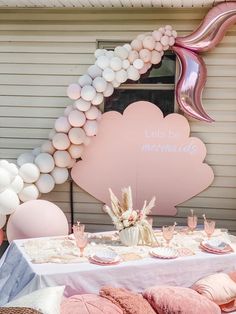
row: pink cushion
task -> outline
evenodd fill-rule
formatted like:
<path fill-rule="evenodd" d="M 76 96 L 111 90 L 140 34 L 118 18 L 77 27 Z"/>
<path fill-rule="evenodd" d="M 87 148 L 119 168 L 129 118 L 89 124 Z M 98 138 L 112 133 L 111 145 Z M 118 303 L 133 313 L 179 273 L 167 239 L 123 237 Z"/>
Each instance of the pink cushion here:
<path fill-rule="evenodd" d="M 124 314 L 155 314 L 155 312 L 151 306 L 147 301 L 141 294 L 132 292 L 123 288 L 107 287 L 103 287 L 100 291 L 100 295 L 110 300 L 115 304 L 119 306 L 123 311 Z"/>
<path fill-rule="evenodd" d="M 144 296 L 159 314 L 168 313 L 175 314 L 179 313 L 184 314 L 194 314 L 198 313 L 217 314 L 221 313 L 220 307 L 205 297 L 200 295 L 195 291 L 189 288 L 180 287 L 164 286 L 155 286 L 145 290 Z"/>
<path fill-rule="evenodd" d="M 75 295 L 69 298 L 64 300 L 61 305 L 61 314 L 99 314 L 103 313 L 108 314 L 123 314 L 122 310 L 118 307 L 108 300 L 99 296 L 92 294 L 84 294 L 82 295 Z"/>

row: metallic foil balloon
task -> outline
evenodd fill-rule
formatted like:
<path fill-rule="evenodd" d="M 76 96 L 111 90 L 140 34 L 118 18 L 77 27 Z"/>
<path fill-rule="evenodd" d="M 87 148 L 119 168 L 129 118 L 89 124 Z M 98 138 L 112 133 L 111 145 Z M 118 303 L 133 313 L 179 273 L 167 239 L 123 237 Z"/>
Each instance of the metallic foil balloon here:
<path fill-rule="evenodd" d="M 175 45 L 183 47 L 189 49 L 193 51 L 198 52 L 208 51 L 217 45 L 222 39 L 224 35 L 228 28 L 236 22 L 236 1 L 232 2 L 227 2 L 221 3 L 216 6 L 209 11 L 200 25 L 193 33 L 187 36 L 183 37 L 177 37 Z"/>
<path fill-rule="evenodd" d="M 196 119 L 201 120 L 208 122 L 215 121 L 209 117 L 205 111 L 202 105 L 201 98 L 203 89 L 205 85 L 207 73 L 206 67 L 204 62 L 202 58 L 191 50 L 186 49 L 179 47 L 172 47 L 173 51 L 177 54 L 180 64 L 180 76 L 176 88 L 176 95 L 177 101 L 181 109 L 187 114 L 192 117 Z"/>

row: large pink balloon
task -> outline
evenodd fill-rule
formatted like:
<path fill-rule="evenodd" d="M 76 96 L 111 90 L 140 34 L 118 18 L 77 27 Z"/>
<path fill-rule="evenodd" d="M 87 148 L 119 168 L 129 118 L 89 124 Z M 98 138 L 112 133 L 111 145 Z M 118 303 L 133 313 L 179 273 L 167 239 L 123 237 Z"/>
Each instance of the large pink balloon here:
<path fill-rule="evenodd" d="M 197 52 L 208 51 L 217 45 L 221 41 L 225 34 L 228 28 L 236 22 L 236 1 L 232 2 L 222 3 L 216 6 L 209 11 L 200 25 L 193 33 L 187 36 L 183 37 L 177 37 L 176 40 L 175 45 L 177 45 Z"/>
<path fill-rule="evenodd" d="M 208 122 L 215 121 L 208 116 L 203 107 L 201 99 L 203 89 L 206 81 L 207 71 L 204 61 L 201 57 L 190 50 L 178 47 L 172 47 L 173 51 L 177 54 L 178 58 L 179 58 L 181 71 L 180 72 L 180 76 L 177 83 L 176 90 L 176 98 L 179 105 L 182 110 L 187 114 L 192 117 L 196 119 L 201 120 Z"/>
<path fill-rule="evenodd" d="M 65 215 L 61 209 L 53 203 L 48 201 L 42 200 L 33 200 L 24 203 L 18 206 L 16 210 L 10 217 L 8 221 L 7 228 L 7 237 L 9 242 L 10 242 L 16 239 L 34 238 L 39 237 L 55 236 L 59 236 L 68 235 L 68 223 Z"/>
<path fill-rule="evenodd" d="M 0 247 L 3 242 L 4 237 L 4 233 L 2 229 L 0 229 Z"/>

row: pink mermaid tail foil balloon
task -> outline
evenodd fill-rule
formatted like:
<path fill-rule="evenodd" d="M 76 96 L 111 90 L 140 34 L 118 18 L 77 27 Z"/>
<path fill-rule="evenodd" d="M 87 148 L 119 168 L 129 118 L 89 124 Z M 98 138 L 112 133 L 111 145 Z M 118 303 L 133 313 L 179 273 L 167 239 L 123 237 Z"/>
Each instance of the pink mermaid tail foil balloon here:
<path fill-rule="evenodd" d="M 187 114 L 192 117 L 196 119 L 201 120 L 208 122 L 215 121 L 208 116 L 203 107 L 201 102 L 201 98 L 202 92 L 206 82 L 207 70 L 205 64 L 203 60 L 200 56 L 189 50 L 179 47 L 172 47 L 173 51 L 177 54 L 180 62 L 180 69 L 181 67 L 180 76 L 176 88 L 176 95 L 177 101 L 181 109 Z"/>
<path fill-rule="evenodd" d="M 236 1 L 231 2 L 222 3 L 211 9 L 205 17 L 203 21 L 197 29 L 190 35 L 183 37 L 177 37 L 175 45 L 179 46 L 198 52 L 208 51 L 213 48 L 221 41 L 225 34 L 228 28 L 236 22 Z"/>

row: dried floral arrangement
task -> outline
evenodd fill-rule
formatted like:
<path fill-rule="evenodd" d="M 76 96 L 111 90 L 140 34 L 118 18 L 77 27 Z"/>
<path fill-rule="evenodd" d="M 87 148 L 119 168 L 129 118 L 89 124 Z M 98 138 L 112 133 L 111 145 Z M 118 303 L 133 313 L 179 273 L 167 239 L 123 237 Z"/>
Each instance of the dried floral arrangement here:
<path fill-rule="evenodd" d="M 151 214 L 151 209 L 155 206 L 155 202 L 156 198 L 154 196 L 148 204 L 145 199 L 142 209 L 138 210 L 134 210 L 133 208 L 132 193 L 130 185 L 129 187 L 122 188 L 122 198 L 120 202 L 111 189 L 109 189 L 110 196 L 111 200 L 111 207 L 104 205 L 103 209 L 111 218 L 117 230 L 120 231 L 126 228 L 129 228 L 136 225 L 139 229 L 140 239 L 141 244 L 153 244 L 156 240 L 152 227 L 147 220 L 147 215 Z"/>

